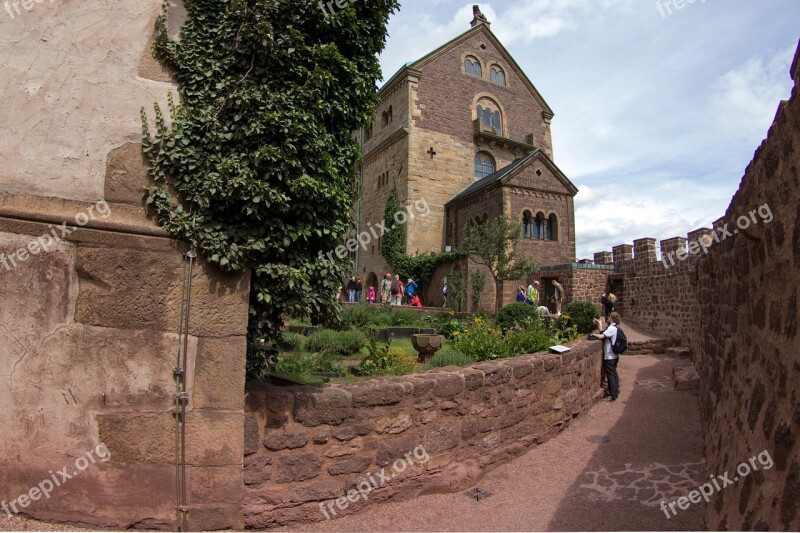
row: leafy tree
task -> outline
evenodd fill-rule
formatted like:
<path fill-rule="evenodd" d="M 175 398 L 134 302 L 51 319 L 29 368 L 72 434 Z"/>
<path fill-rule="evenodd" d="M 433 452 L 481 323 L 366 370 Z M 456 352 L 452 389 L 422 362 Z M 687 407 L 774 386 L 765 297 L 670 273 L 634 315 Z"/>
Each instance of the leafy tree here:
<path fill-rule="evenodd" d="M 499 312 L 501 299 L 502 282 L 508 280 L 517 280 L 535 272 L 537 268 L 534 263 L 520 256 L 516 249 L 521 237 L 521 228 L 517 223 L 501 215 L 480 224 L 469 224 L 461 248 L 470 254 L 472 261 L 479 265 L 487 266 L 495 284 L 496 291 L 495 310 L 495 315 Z"/>
<path fill-rule="evenodd" d="M 159 17 L 155 56 L 171 69 L 178 84 L 180 103 L 172 106 L 169 126 L 157 107 L 152 135 L 143 109 L 143 144 L 155 185 L 146 192 L 146 202 L 160 225 L 173 235 L 189 240 L 211 262 L 228 271 L 251 269 L 250 346 L 278 338 L 284 315 L 310 316 L 315 323 L 340 316 L 335 297 L 346 269 L 342 260 L 328 261 L 321 256 L 338 248 L 352 224 L 350 210 L 356 196 L 355 173 L 361 152 L 351 133 L 371 120 L 377 100 L 376 82 L 381 76 L 377 55 L 385 46 L 387 17 L 399 6 L 395 0 L 351 3 L 324 14 L 317 0 L 185 0 L 188 16 L 177 42 L 167 38 L 165 14 Z"/>

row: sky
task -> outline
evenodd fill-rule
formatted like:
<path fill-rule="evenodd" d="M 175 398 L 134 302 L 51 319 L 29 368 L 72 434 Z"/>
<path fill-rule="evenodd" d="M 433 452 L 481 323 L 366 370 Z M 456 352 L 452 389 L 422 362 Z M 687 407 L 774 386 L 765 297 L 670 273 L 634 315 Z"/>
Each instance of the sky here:
<path fill-rule="evenodd" d="M 788 72 L 800 37 L 800 1 L 796 0 L 594 0 L 498 0 L 479 4 L 494 31 L 555 112 L 552 127 L 555 162 L 580 190 L 575 198 L 577 258 L 592 258 L 594 253 L 644 237 L 667 239 L 707 226 L 724 214 L 757 147 L 766 136 L 780 101 L 789 98 L 792 85 Z M 386 80 L 408 61 L 416 60 L 469 28 L 473 3 L 454 0 L 401 0 L 401 10 L 390 18 L 388 43 L 380 58 Z"/>

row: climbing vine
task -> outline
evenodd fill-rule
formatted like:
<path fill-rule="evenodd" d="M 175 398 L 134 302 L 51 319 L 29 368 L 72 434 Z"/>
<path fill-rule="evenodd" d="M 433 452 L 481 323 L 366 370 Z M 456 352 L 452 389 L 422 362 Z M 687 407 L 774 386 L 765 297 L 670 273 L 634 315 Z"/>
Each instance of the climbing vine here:
<path fill-rule="evenodd" d="M 381 253 L 394 272 L 400 275 L 402 279 L 414 278 L 424 291 L 429 286 L 435 270 L 442 264 L 464 257 L 465 254 L 457 252 L 446 252 L 418 254 L 411 256 L 407 255 L 405 250 L 406 232 L 405 225 L 395 224 L 383 234 L 381 241 Z M 399 201 L 397 188 L 393 187 L 389 193 L 385 204 L 384 221 L 394 220 L 394 215 L 405 207 Z"/>
<path fill-rule="evenodd" d="M 315 322 L 340 316 L 335 298 L 344 269 L 342 262 L 331 262 L 319 257 L 341 244 L 352 223 L 350 211 L 355 195 L 355 171 L 361 154 L 351 132 L 370 121 L 376 102 L 376 82 L 381 76 L 377 55 L 385 46 L 387 17 L 399 6 L 394 0 L 352 2 L 325 15 L 315 0 L 185 0 L 188 17 L 177 40 L 171 40 L 166 33 L 166 8 L 159 20 L 154 55 L 171 70 L 178 83 L 179 103 L 170 102 L 169 120 L 155 107 L 154 132 L 143 109 L 143 148 L 154 185 L 145 192 L 146 203 L 160 225 L 173 235 L 190 241 L 211 262 L 228 271 L 251 270 L 250 340 L 276 339 L 284 316 L 310 316 Z"/>

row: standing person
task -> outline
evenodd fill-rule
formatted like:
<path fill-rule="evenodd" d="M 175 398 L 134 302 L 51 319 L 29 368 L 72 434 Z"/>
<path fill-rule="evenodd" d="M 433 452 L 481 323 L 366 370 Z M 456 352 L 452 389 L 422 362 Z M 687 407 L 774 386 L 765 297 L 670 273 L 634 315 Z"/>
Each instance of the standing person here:
<path fill-rule="evenodd" d="M 408 278 L 405 292 L 407 298 L 407 302 L 411 305 L 410 303 L 413 297 L 416 293 L 418 285 L 412 278 Z"/>
<path fill-rule="evenodd" d="M 390 291 L 391 305 L 398 306 L 401 304 L 402 292 L 400 280 L 399 275 L 395 274 L 394 278 L 390 281 Z"/>
<path fill-rule="evenodd" d="M 561 309 L 564 293 L 563 287 L 556 279 L 552 279 L 552 285 L 554 288 L 554 294 L 553 298 L 555 303 L 557 316 L 561 314 Z"/>
<path fill-rule="evenodd" d="M 601 400 L 609 402 L 616 400 L 619 393 L 619 379 L 617 371 L 617 366 L 619 359 L 619 355 L 613 351 L 613 346 L 617 339 L 620 316 L 615 312 L 610 314 L 606 321 L 607 328 L 602 332 L 599 331 L 602 325 L 599 319 L 594 319 L 594 323 L 598 326 L 598 330 L 590 335 L 592 338 L 603 341 L 603 365 L 608 383 L 606 394 Z"/>
<path fill-rule="evenodd" d="M 370 304 L 374 303 L 376 295 L 375 292 L 375 288 L 372 284 L 369 287 L 368 297 L 368 301 Z"/>
<path fill-rule="evenodd" d="M 539 289 L 540 285 L 538 281 L 535 281 L 527 287 L 527 303 L 538 307 L 539 293 Z"/>
<path fill-rule="evenodd" d="M 600 301 L 604 308 L 604 318 L 608 318 L 609 315 L 616 310 L 615 305 L 617 299 L 615 295 L 608 291 L 602 295 Z"/>
<path fill-rule="evenodd" d="M 383 279 L 381 283 L 381 302 L 384 304 L 390 304 L 390 291 L 392 282 L 391 279 L 391 274 L 387 273 Z"/>
<path fill-rule="evenodd" d="M 442 289 L 443 300 L 443 304 L 442 307 L 446 307 L 447 305 L 448 285 L 446 278 Z"/>
<path fill-rule="evenodd" d="M 355 301 L 357 302 L 361 302 L 362 298 L 363 288 L 363 283 L 360 277 L 357 280 L 357 284 L 355 297 Z"/>
<path fill-rule="evenodd" d="M 356 277 L 351 275 L 351 279 L 347 284 L 348 302 L 355 302 L 355 299 L 357 287 Z"/>
<path fill-rule="evenodd" d="M 526 295 L 525 286 L 521 284 L 518 288 L 518 292 L 516 296 L 516 301 L 519 303 L 525 303 L 527 298 Z"/>

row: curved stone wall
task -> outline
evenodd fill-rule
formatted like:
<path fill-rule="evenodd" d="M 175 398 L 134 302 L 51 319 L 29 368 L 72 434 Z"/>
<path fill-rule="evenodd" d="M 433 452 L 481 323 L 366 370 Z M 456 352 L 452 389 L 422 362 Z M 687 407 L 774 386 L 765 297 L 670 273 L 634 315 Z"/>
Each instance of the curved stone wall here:
<path fill-rule="evenodd" d="M 464 368 L 450 367 L 421 374 L 315 386 L 248 385 L 245 411 L 244 510 L 246 527 L 261 528 L 298 522 L 316 521 L 361 511 L 388 498 L 405 499 L 426 493 L 455 491 L 470 487 L 488 470 L 521 454 L 534 445 L 542 443 L 566 427 L 570 420 L 589 409 L 602 396 L 599 386 L 600 356 L 597 342 L 581 341 L 574 343 L 570 352 L 562 355 L 539 354 L 477 364 Z"/>

